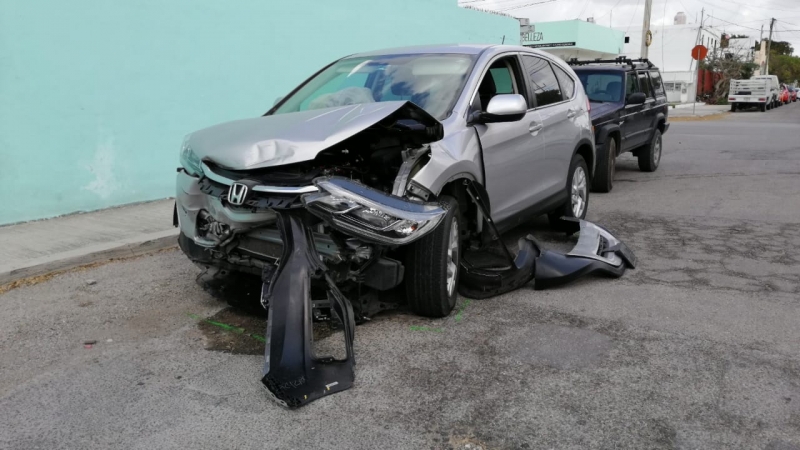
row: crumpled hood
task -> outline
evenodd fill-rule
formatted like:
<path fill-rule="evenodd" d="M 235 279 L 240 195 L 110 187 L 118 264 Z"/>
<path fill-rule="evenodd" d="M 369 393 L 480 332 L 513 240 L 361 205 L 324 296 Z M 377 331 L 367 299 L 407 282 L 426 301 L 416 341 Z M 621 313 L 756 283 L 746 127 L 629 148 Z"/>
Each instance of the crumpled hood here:
<path fill-rule="evenodd" d="M 312 160 L 322 151 L 349 138 L 392 115 L 397 119 L 411 119 L 426 127 L 430 136 L 426 141 L 431 142 L 441 139 L 441 123 L 413 103 L 402 101 L 393 101 L 352 105 L 265 116 L 224 123 L 194 132 L 188 136 L 187 143 L 200 159 L 211 161 L 224 168 L 235 170 L 244 170 L 283 165 Z M 410 129 L 409 133 L 420 133 Z"/>
<path fill-rule="evenodd" d="M 590 116 L 593 122 L 604 117 L 617 110 L 624 106 L 618 103 L 608 102 L 590 102 L 591 106 Z"/>

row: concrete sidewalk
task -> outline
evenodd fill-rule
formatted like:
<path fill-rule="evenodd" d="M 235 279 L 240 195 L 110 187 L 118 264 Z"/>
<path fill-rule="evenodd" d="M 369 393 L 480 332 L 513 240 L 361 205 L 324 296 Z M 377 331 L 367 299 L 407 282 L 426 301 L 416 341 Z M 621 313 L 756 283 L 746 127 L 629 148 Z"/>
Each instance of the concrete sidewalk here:
<path fill-rule="evenodd" d="M 178 230 L 172 226 L 173 210 L 173 200 L 169 199 L 119 207 L 88 213 L 75 214 L 46 220 L 36 221 L 0 227 L 0 286 L 20 279 L 68 269 L 81 265 L 113 258 L 134 256 L 175 245 Z"/>
<path fill-rule="evenodd" d="M 682 118 L 686 117 L 690 118 L 695 117 L 705 117 L 724 113 L 730 111 L 730 105 L 708 105 L 700 103 L 697 103 L 693 109 L 692 104 L 680 105 L 669 109 L 669 117 Z"/>

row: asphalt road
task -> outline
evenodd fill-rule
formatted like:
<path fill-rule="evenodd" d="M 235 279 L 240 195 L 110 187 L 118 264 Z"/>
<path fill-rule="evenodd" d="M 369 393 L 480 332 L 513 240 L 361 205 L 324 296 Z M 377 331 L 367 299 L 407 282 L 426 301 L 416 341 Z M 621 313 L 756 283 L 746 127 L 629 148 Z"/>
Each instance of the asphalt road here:
<path fill-rule="evenodd" d="M 589 218 L 610 228 L 636 252 L 641 265 L 618 280 L 594 278 L 551 291 L 524 289 L 487 301 L 460 301 L 459 312 L 443 320 L 426 320 L 402 313 L 390 313 L 356 329 L 357 386 L 293 412 L 280 409 L 267 399 L 259 380 L 263 359 L 259 344 L 240 344 L 250 338 L 197 322 L 200 316 L 240 320 L 193 282 L 198 270 L 175 250 L 59 276 L 50 281 L 0 294 L 3 316 L 0 332 L 0 448 L 145 449 L 177 448 L 376 449 L 465 448 L 504 449 L 800 449 L 800 103 L 765 113 L 740 113 L 715 121 L 674 123 L 666 135 L 662 165 L 655 174 L 639 173 L 632 157 L 621 157 L 613 193 L 591 197 Z M 235 324 L 261 324 L 261 319 L 250 317 Z"/>

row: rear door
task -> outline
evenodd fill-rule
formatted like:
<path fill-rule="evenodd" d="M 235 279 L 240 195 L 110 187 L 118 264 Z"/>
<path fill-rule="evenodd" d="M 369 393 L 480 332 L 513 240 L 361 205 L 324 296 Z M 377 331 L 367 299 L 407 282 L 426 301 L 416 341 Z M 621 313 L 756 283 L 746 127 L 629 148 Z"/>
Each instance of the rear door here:
<path fill-rule="evenodd" d="M 656 95 L 651 82 L 648 71 L 645 70 L 637 71 L 640 90 L 645 93 L 647 98 L 642 113 L 642 122 L 641 144 L 648 142 L 652 136 L 652 132 L 655 126 L 655 122 L 658 112 Z"/>
<path fill-rule="evenodd" d="M 555 196 L 565 189 L 569 164 L 576 142 L 576 133 L 573 121 L 577 111 L 572 111 L 569 99 L 574 93 L 574 82 L 566 99 L 558 81 L 555 70 L 548 60 L 534 55 L 523 54 L 521 58 L 527 75 L 529 85 L 537 111 L 541 117 L 542 131 L 546 148 L 546 157 L 541 167 L 536 169 L 539 184 L 547 196 Z"/>

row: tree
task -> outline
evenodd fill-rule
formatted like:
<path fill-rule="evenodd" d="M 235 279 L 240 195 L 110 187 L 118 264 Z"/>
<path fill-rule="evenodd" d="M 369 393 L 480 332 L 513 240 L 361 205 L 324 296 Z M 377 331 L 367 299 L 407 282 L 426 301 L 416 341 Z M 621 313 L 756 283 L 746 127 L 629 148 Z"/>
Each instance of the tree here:
<path fill-rule="evenodd" d="M 793 83 L 798 80 L 800 80 L 800 58 L 792 56 L 773 53 L 771 54 L 769 72 L 773 75 L 777 75 L 780 81 L 786 83 Z"/>
<path fill-rule="evenodd" d="M 791 56 L 794 52 L 794 50 L 790 43 L 785 41 L 772 41 L 770 48 L 770 54 L 786 55 Z M 764 38 L 764 42 L 769 46 L 769 40 Z M 759 42 L 756 42 L 756 48 L 760 48 L 759 46 Z"/>

